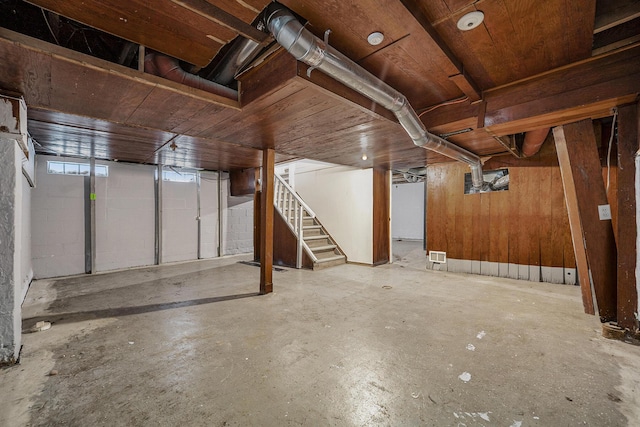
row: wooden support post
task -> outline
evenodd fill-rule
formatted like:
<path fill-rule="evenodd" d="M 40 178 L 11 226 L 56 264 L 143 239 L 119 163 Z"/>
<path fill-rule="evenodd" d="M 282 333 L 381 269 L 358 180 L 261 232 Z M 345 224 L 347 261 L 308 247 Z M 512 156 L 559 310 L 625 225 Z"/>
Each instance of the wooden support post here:
<path fill-rule="evenodd" d="M 390 259 L 390 198 L 391 189 L 390 170 L 375 168 L 373 170 L 373 265 L 379 265 L 389 263 Z"/>
<path fill-rule="evenodd" d="M 274 206 L 273 202 L 274 196 L 274 179 L 275 153 L 273 149 L 264 149 L 263 152 L 260 207 L 261 209 L 260 232 L 260 257 L 261 261 L 260 266 L 260 294 L 264 294 L 272 292 L 273 287 L 272 278 L 273 256 Z"/>
<path fill-rule="evenodd" d="M 591 291 L 593 286 L 600 318 L 604 322 L 616 319 L 616 248 L 611 220 L 600 220 L 597 206 L 608 205 L 595 136 L 591 120 L 587 119 L 574 123 L 557 127 L 553 129 L 565 194 L 574 249 L 585 311 L 589 313 L 594 313 Z"/>
<path fill-rule="evenodd" d="M 638 309 L 638 297 L 636 281 L 636 274 L 637 250 L 636 243 L 637 235 L 635 181 L 636 177 L 635 160 L 636 153 L 640 147 L 639 110 L 637 104 L 630 104 L 619 108 L 618 123 L 618 182 L 617 201 L 618 208 L 617 223 L 618 233 L 617 262 L 617 322 L 620 327 L 628 328 L 633 331 L 638 330 L 638 320 L 636 316 Z"/>

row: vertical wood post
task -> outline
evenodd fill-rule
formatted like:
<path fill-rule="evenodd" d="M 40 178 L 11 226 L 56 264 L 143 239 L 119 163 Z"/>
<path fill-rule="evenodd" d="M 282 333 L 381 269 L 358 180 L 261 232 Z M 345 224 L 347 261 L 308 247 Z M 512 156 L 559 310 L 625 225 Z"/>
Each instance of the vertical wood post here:
<path fill-rule="evenodd" d="M 618 217 L 617 226 L 618 230 L 617 267 L 617 322 L 619 326 L 630 329 L 634 331 L 638 329 L 638 321 L 635 316 L 638 311 L 638 297 L 636 279 L 637 250 L 636 243 L 637 235 L 635 182 L 636 178 L 635 157 L 640 146 L 639 111 L 637 104 L 623 106 L 619 108 L 618 123 L 618 188 L 617 195 Z"/>
<path fill-rule="evenodd" d="M 598 206 L 608 204 L 593 126 L 591 120 L 582 121 L 557 127 L 553 129 L 565 194 L 570 225 L 585 310 L 588 314 L 594 312 L 591 291 L 592 286 L 595 293 L 600 318 L 602 322 L 616 320 L 616 286 L 617 267 L 615 242 L 611 220 L 599 220 Z"/>
<path fill-rule="evenodd" d="M 390 262 L 390 200 L 391 195 L 390 176 L 390 171 L 374 167 L 373 172 L 373 265 L 380 265 Z"/>
<path fill-rule="evenodd" d="M 260 232 L 260 293 L 264 294 L 272 292 L 273 286 L 272 278 L 273 256 L 274 216 L 274 179 L 275 153 L 273 149 L 264 149 L 263 152 L 260 207 L 261 209 Z"/>

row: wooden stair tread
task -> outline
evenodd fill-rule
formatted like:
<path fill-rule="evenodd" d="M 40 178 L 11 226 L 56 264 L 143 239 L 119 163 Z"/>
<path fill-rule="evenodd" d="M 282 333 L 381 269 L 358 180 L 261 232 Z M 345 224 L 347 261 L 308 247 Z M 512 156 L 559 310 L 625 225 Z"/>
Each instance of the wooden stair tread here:
<path fill-rule="evenodd" d="M 327 239 L 331 236 L 324 234 L 320 234 L 322 235 L 312 236 L 308 236 L 304 237 L 304 240 L 314 240 Z"/>
<path fill-rule="evenodd" d="M 321 252 L 336 249 L 337 246 L 335 245 L 323 245 L 325 246 L 310 247 L 310 250 L 315 253 L 316 252 Z"/>

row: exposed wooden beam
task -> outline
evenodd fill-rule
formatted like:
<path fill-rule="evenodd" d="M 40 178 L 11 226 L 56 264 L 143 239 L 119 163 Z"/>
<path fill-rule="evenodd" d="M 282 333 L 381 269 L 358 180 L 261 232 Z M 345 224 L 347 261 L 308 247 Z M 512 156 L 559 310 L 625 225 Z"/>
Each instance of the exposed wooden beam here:
<path fill-rule="evenodd" d="M 638 327 L 638 320 L 636 316 L 638 309 L 638 297 L 636 283 L 636 273 L 637 251 L 636 240 L 637 236 L 636 211 L 635 176 L 637 172 L 635 166 L 635 158 L 640 145 L 640 131 L 639 126 L 640 118 L 638 104 L 630 104 L 619 108 L 618 123 L 618 177 L 617 203 L 618 208 L 617 235 L 617 294 L 617 321 L 619 326 L 636 331 Z"/>
<path fill-rule="evenodd" d="M 454 67 L 458 70 L 458 74 L 453 75 L 449 77 L 472 102 L 481 99 L 481 92 L 476 84 L 471 77 L 466 74 L 462 63 L 440 36 L 418 5 L 415 0 L 402 0 L 400 1 L 422 27 L 429 36 L 437 45 Z"/>
<path fill-rule="evenodd" d="M 640 3 L 636 0 L 600 0 L 597 4 L 597 15 L 595 19 L 594 34 L 601 32 L 634 19 L 640 16 Z"/>
<path fill-rule="evenodd" d="M 598 206 L 608 205 L 596 140 L 591 120 L 586 120 L 557 127 L 553 129 L 565 194 L 569 219 L 585 312 L 590 313 L 594 312 L 591 294 L 592 288 L 595 293 L 599 315 L 602 322 L 616 320 L 616 278 L 617 274 L 616 247 L 611 220 L 600 220 Z"/>
<path fill-rule="evenodd" d="M 273 288 L 272 274 L 273 266 L 273 249 L 274 227 L 274 180 L 275 150 L 268 148 L 263 150 L 260 209 L 261 207 L 260 232 L 260 294 L 264 294 L 272 292 Z"/>
<path fill-rule="evenodd" d="M 609 116 L 613 107 L 634 101 L 640 90 L 640 44 L 636 44 L 598 57 L 591 58 L 546 72 L 539 75 L 484 92 L 484 98 L 487 103 L 485 125 L 497 136 L 513 134 L 547 126 L 551 127 L 573 122 L 588 118 L 598 118 Z"/>
<path fill-rule="evenodd" d="M 172 2 L 185 8 L 211 21 L 226 27 L 251 40 L 261 43 L 267 39 L 269 35 L 248 24 L 211 3 L 205 0 L 171 0 Z"/>

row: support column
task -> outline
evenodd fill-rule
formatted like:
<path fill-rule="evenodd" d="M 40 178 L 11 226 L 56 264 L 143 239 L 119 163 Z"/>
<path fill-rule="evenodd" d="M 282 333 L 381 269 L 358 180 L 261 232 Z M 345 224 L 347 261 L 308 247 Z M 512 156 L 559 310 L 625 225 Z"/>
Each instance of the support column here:
<path fill-rule="evenodd" d="M 24 156 L 22 150 L 18 144 L 18 140 L 26 140 L 26 111 L 20 99 L 0 97 L 0 283 L 0 365 L 15 363 L 19 355 L 21 343 L 21 304 L 22 288 L 20 246 L 21 239 L 22 197 L 21 181 L 22 177 L 22 160 Z"/>
<path fill-rule="evenodd" d="M 389 170 L 374 168 L 373 171 L 373 265 L 379 265 L 389 263 L 390 259 L 390 251 L 391 247 L 390 240 L 391 235 L 390 226 L 391 181 L 390 178 L 391 174 Z"/>
<path fill-rule="evenodd" d="M 162 188 L 163 184 L 163 168 L 161 164 L 157 165 L 155 192 L 156 209 L 155 222 L 155 264 L 158 265 L 162 264 L 162 209 L 162 196 L 163 192 Z"/>
<path fill-rule="evenodd" d="M 637 104 L 631 104 L 619 108 L 618 121 L 618 186 L 617 199 L 618 209 L 617 272 L 617 322 L 619 326 L 634 331 L 638 331 L 638 320 L 635 316 L 638 312 L 638 297 L 636 275 L 637 250 L 636 241 L 637 237 L 635 184 L 636 178 L 635 157 L 640 147 L 639 110 Z"/>
<path fill-rule="evenodd" d="M 85 207 L 84 211 L 85 233 L 85 273 L 90 274 L 96 273 L 96 209 L 95 205 L 96 201 L 95 164 L 95 159 L 93 156 L 90 160 L 90 175 L 84 178 L 84 187 Z"/>
<path fill-rule="evenodd" d="M 260 220 L 260 257 L 261 261 L 260 266 L 260 293 L 264 294 L 272 292 L 273 288 L 272 276 L 273 264 L 274 208 L 273 202 L 274 196 L 274 183 L 275 153 L 273 149 L 263 149 L 263 155 L 262 168 L 260 209 L 261 213 Z"/>
<path fill-rule="evenodd" d="M 593 288 L 600 318 L 602 322 L 616 320 L 616 278 L 617 274 L 616 247 L 611 219 L 600 220 L 599 206 L 608 204 L 593 126 L 591 119 L 582 121 L 557 127 L 553 130 L 563 183 L 574 249 L 585 310 L 588 314 L 594 312 L 591 291 Z"/>

